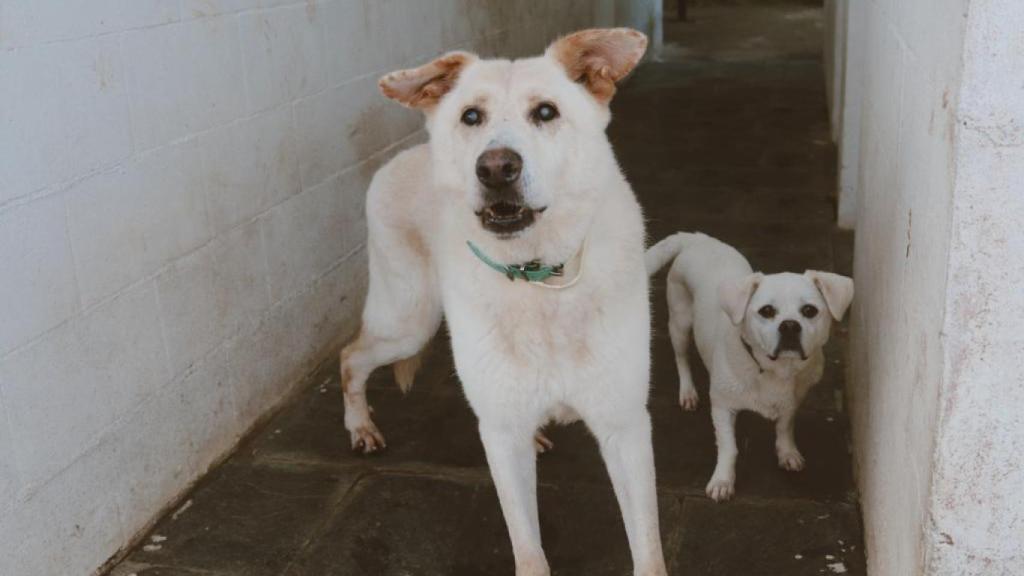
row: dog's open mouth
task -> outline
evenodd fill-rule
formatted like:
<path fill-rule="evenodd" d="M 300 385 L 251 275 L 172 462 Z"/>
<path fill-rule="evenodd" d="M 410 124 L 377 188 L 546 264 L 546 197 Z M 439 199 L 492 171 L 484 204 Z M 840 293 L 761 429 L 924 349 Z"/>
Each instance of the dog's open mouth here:
<path fill-rule="evenodd" d="M 808 358 L 801 345 L 797 343 L 789 344 L 791 343 L 780 342 L 773 354 L 769 354 L 768 358 L 773 361 L 777 361 L 781 356 L 786 355 L 793 357 L 798 357 L 802 361 L 806 361 Z"/>
<path fill-rule="evenodd" d="M 507 200 L 501 200 L 489 204 L 476 213 L 485 229 L 500 236 L 510 236 L 532 225 L 536 219 L 536 215 L 543 212 L 546 208 L 534 209 L 520 202 Z"/>

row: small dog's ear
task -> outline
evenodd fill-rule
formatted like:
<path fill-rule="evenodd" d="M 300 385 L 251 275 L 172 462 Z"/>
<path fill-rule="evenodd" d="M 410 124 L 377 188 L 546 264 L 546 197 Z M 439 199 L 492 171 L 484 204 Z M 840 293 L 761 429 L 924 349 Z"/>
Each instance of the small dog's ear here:
<path fill-rule="evenodd" d="M 381 91 L 385 96 L 396 101 L 409 108 L 426 110 L 435 106 L 454 86 L 459 76 L 466 66 L 477 60 L 477 56 L 466 52 L 457 51 L 448 53 L 432 61 L 417 68 L 401 70 L 390 73 L 381 78 L 378 83 Z"/>
<path fill-rule="evenodd" d="M 741 278 L 726 280 L 721 283 L 718 288 L 719 303 L 733 324 L 738 325 L 742 322 L 746 309 L 751 298 L 763 278 L 763 273 L 754 273 Z"/>
<path fill-rule="evenodd" d="M 837 321 L 841 321 L 852 300 L 854 293 L 854 284 L 851 278 L 833 273 L 809 270 L 804 273 L 814 284 L 822 295 L 833 318 Z"/>
<path fill-rule="evenodd" d="M 629 28 L 608 28 L 583 30 L 557 40 L 548 47 L 546 54 L 552 57 L 564 67 L 570 79 L 583 85 L 599 101 L 606 104 L 612 99 L 616 89 L 615 84 L 630 73 L 640 61 L 646 50 L 648 39 L 643 33 Z"/>

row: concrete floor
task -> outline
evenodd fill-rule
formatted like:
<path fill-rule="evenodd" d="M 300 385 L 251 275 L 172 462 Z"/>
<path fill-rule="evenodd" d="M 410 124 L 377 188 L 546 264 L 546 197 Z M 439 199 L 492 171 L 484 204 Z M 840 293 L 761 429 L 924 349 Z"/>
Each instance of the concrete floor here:
<path fill-rule="evenodd" d="M 111 574 L 117 576 L 512 575 L 511 551 L 472 415 L 461 394 L 445 339 L 439 338 L 412 392 L 403 398 L 387 370 L 380 370 L 370 382 L 370 397 L 390 450 L 370 459 L 349 453 L 335 364 L 331 362 L 311 378 L 307 390 L 198 485 Z M 804 5 L 737 10 L 731 21 L 719 6 L 693 10 L 691 24 L 666 24 L 666 61 L 644 65 L 617 98 L 611 135 L 623 166 L 646 208 L 652 240 L 680 229 L 706 231 L 736 245 L 763 271 L 815 268 L 850 272 L 850 238 L 833 229 L 834 151 L 829 142 L 822 74 L 815 39 L 820 42 L 820 24 Z M 702 492 L 714 466 L 714 439 L 707 406 L 707 377 L 694 362 L 702 403 L 697 413 L 684 413 L 677 407 L 677 378 L 667 331 L 662 274 L 654 281 L 655 325 L 652 412 L 664 542 L 670 574 L 700 576 L 864 574 L 861 527 L 848 456 L 846 417 L 841 408 L 843 329 L 838 328 L 829 347 L 827 375 L 801 409 L 796 437 L 808 462 L 805 472 L 785 473 L 775 466 L 772 425 L 753 415 L 740 417 L 737 499 L 716 506 Z M 627 542 L 612 491 L 594 442 L 580 425 L 549 430 L 557 449 L 539 458 L 540 508 L 545 548 L 557 576 L 631 574 Z M 757 42 L 764 50 L 719 49 L 728 33 L 740 41 L 745 33 L 728 22 L 749 26 L 764 17 L 768 38 Z"/>

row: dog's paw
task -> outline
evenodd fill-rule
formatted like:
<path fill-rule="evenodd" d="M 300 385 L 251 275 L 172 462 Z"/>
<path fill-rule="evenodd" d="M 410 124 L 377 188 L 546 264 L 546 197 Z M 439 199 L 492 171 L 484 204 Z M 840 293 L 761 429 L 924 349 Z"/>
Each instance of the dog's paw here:
<path fill-rule="evenodd" d="M 371 421 L 365 425 L 359 426 L 350 432 L 351 438 L 351 444 L 353 452 L 368 455 L 383 451 L 386 447 L 386 443 L 383 435 Z"/>
<path fill-rule="evenodd" d="M 731 499 L 734 494 L 734 481 L 725 479 L 712 478 L 706 488 L 706 493 L 708 497 L 717 502 L 722 502 Z"/>
<path fill-rule="evenodd" d="M 680 405 L 684 411 L 693 411 L 697 409 L 699 402 L 699 397 L 697 391 L 692 386 L 689 389 L 681 388 L 680 392 L 679 401 Z"/>
<path fill-rule="evenodd" d="M 806 462 L 800 452 L 794 449 L 795 450 L 783 451 L 778 452 L 778 462 L 780 467 L 785 470 L 795 472 L 803 470 Z"/>
<path fill-rule="evenodd" d="M 554 443 L 539 430 L 535 433 L 534 440 L 534 444 L 537 454 L 542 454 L 550 451 L 554 449 Z"/>
<path fill-rule="evenodd" d="M 541 557 L 534 559 L 527 559 L 516 565 L 516 576 L 550 576 L 551 572 L 545 558 Z"/>

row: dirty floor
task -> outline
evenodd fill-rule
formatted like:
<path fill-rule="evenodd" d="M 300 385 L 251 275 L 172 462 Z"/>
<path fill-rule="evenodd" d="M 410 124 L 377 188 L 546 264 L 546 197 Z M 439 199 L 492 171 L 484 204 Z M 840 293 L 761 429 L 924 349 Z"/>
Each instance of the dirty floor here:
<path fill-rule="evenodd" d="M 379 370 L 369 384 L 370 399 L 389 444 L 388 452 L 370 459 L 352 455 L 343 427 L 340 391 L 333 361 L 310 379 L 309 387 L 183 499 L 111 573 L 115 576 L 272 576 L 512 575 L 512 554 L 471 411 L 462 397 L 444 337 L 437 340 L 413 391 L 403 398 L 387 370 Z M 645 208 L 652 240 L 681 229 L 706 231 L 736 245 L 763 271 L 818 269 L 850 271 L 850 238 L 834 230 L 832 197 L 834 151 L 829 139 L 820 48 L 820 13 L 804 4 L 694 8 L 687 24 L 667 20 L 664 60 L 645 64 L 617 97 L 610 133 L 620 159 Z M 666 326 L 663 274 L 655 278 L 652 413 L 664 545 L 671 575 L 687 576 L 772 576 L 865 573 L 858 508 L 851 478 L 846 417 L 842 410 L 844 331 L 838 328 L 829 346 L 827 375 L 800 411 L 796 437 L 808 462 L 805 472 L 788 473 L 776 468 L 771 425 L 755 416 L 740 417 L 737 498 L 726 504 L 713 504 L 702 492 L 714 466 L 715 448 L 707 401 L 707 376 L 694 361 L 702 405 L 696 413 L 683 413 L 677 405 L 677 378 Z M 627 542 L 614 497 L 594 441 L 580 425 L 548 430 L 557 447 L 539 460 L 539 494 L 543 540 L 554 574 L 566 576 L 631 574 Z"/>

